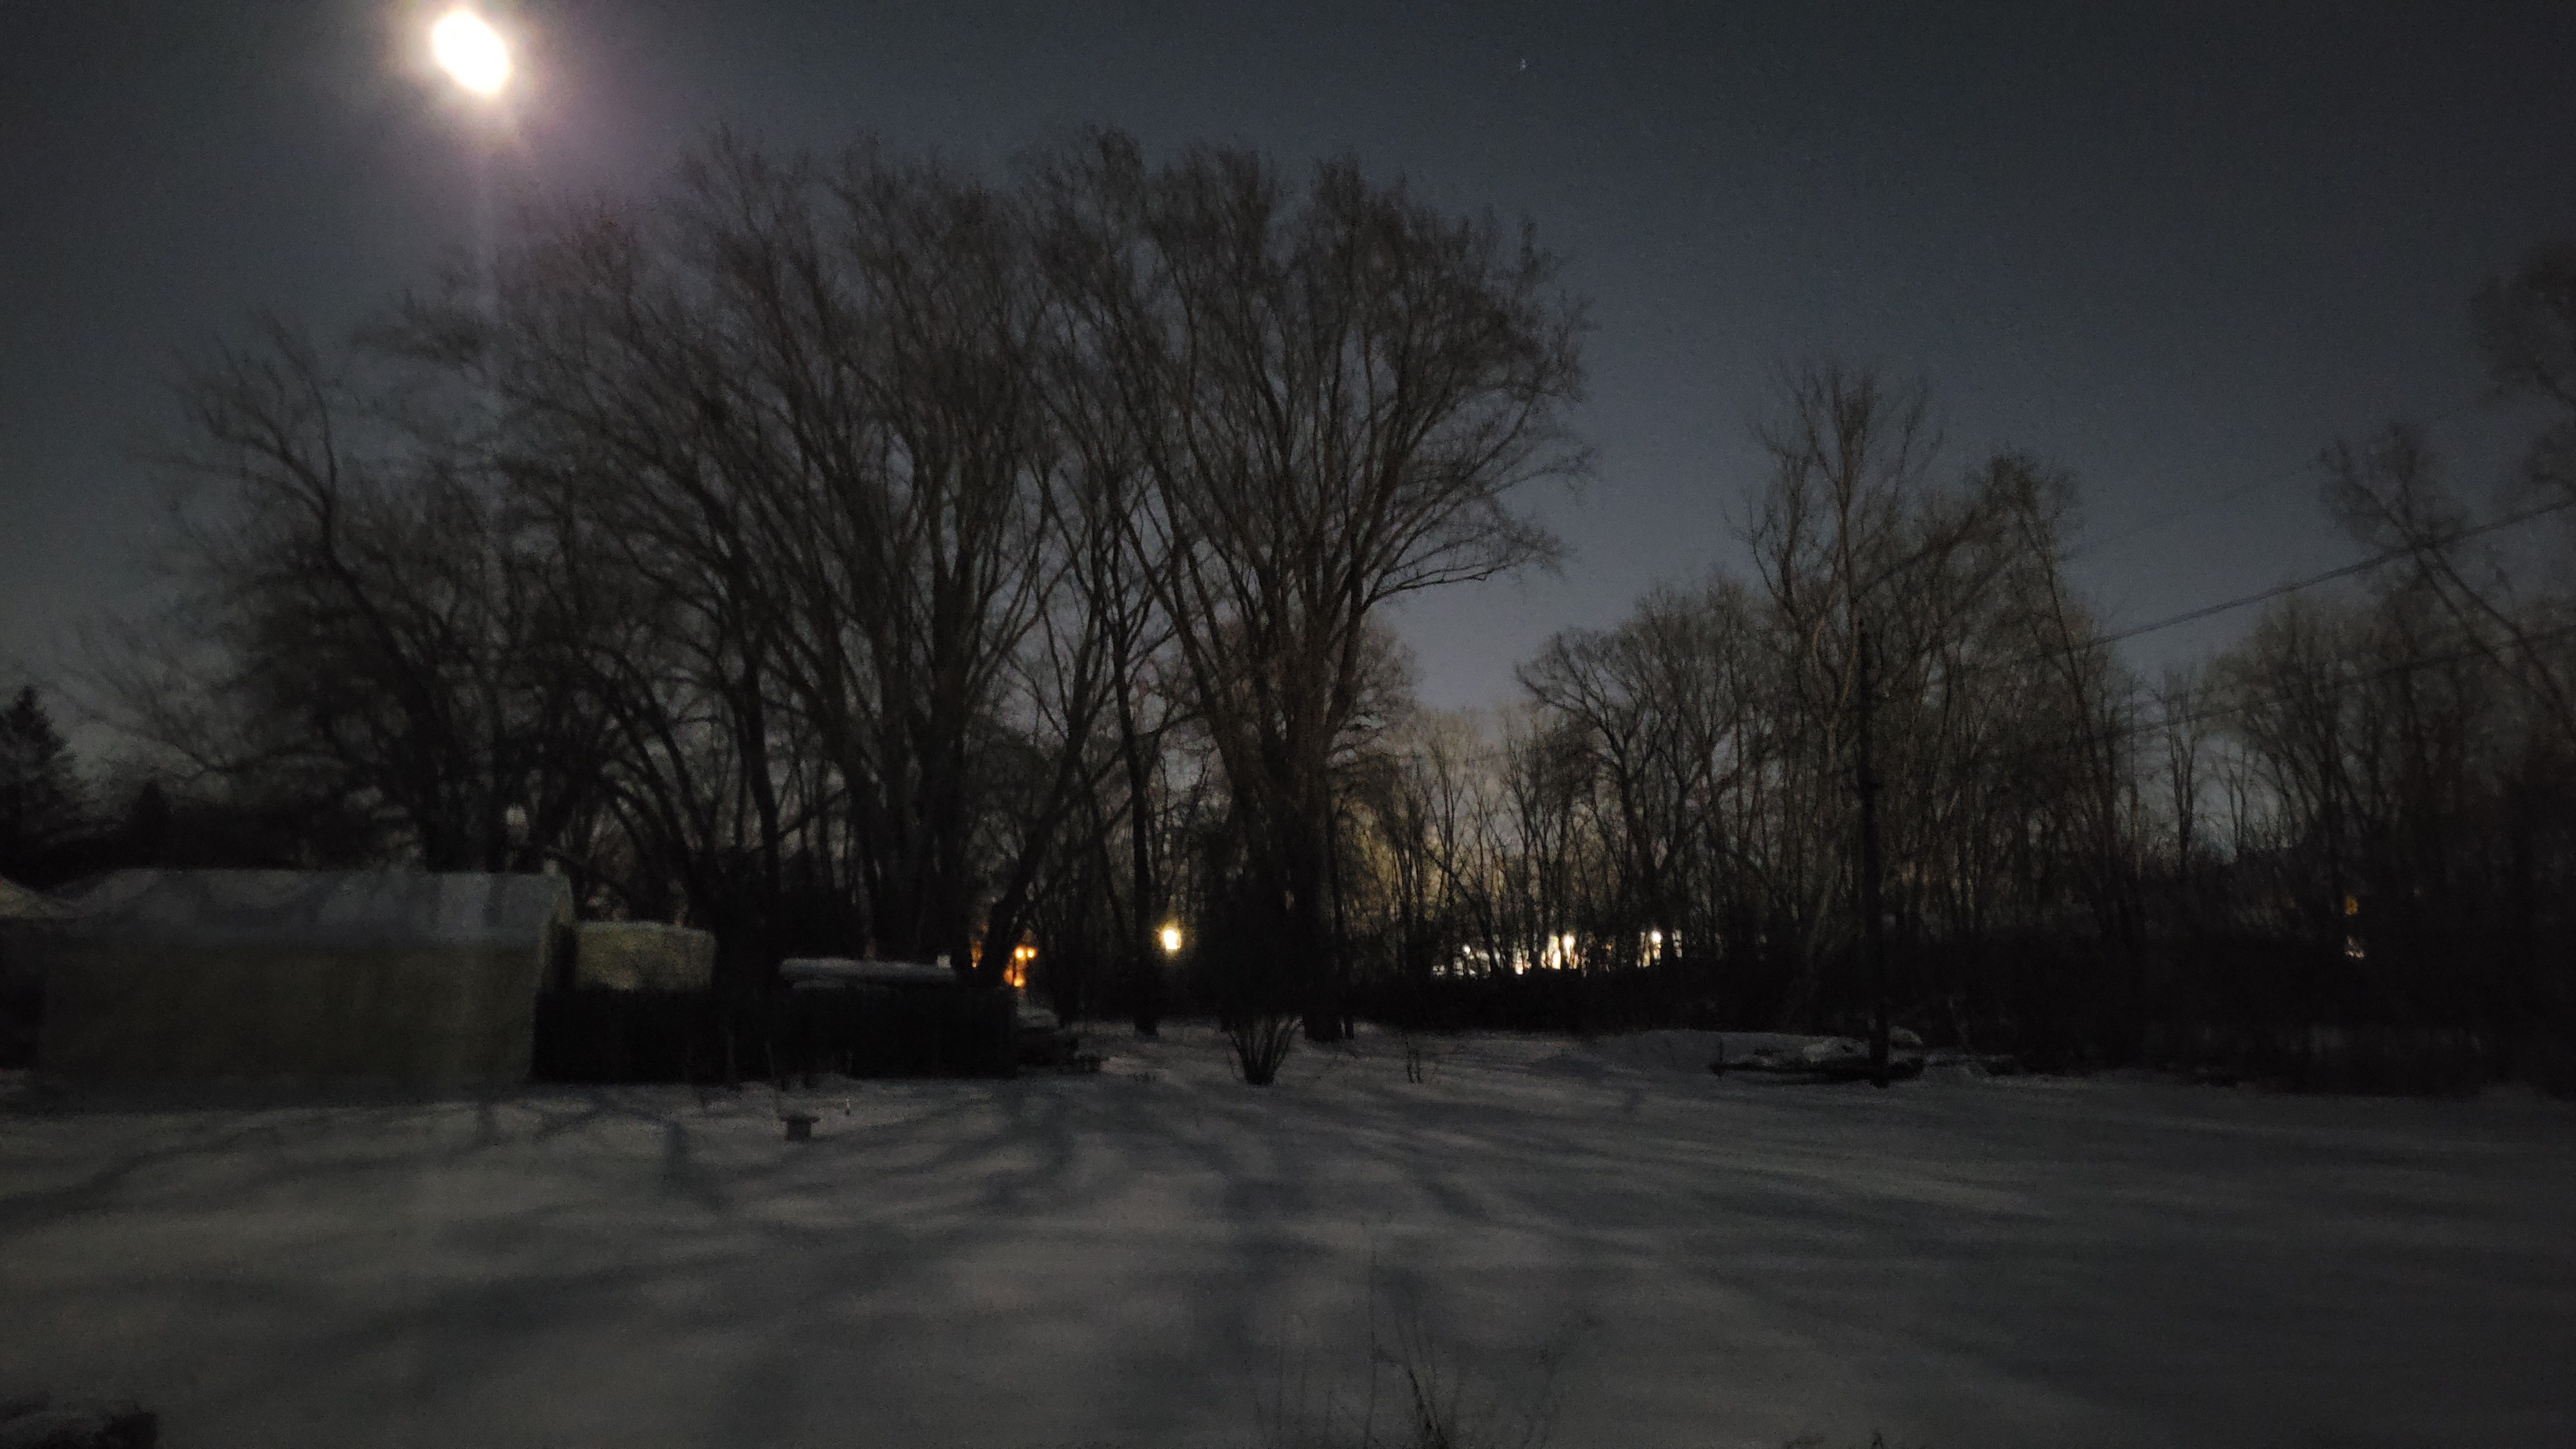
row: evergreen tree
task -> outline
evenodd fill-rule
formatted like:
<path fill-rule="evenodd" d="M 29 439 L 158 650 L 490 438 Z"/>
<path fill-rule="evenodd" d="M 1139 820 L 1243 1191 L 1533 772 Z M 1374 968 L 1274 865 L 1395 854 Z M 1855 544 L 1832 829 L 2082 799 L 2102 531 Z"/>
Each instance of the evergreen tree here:
<path fill-rule="evenodd" d="M 32 686 L 27 686 L 0 713 L 0 876 L 24 873 L 80 831 L 85 813 L 73 755 Z"/>

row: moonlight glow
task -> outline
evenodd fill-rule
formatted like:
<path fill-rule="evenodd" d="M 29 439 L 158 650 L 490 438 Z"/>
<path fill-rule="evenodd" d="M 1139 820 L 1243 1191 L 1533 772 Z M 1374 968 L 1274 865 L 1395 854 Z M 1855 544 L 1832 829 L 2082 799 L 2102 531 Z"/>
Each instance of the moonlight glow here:
<path fill-rule="evenodd" d="M 506 42 L 478 14 L 461 8 L 447 14 L 433 26 L 430 37 L 433 53 L 440 66 L 464 89 L 487 98 L 498 94 L 510 80 L 511 62 Z"/>

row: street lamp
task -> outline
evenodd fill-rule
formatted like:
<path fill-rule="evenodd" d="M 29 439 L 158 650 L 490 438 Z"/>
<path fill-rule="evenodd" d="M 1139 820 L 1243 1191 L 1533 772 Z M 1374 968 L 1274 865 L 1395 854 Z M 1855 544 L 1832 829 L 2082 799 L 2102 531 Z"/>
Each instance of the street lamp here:
<path fill-rule="evenodd" d="M 1180 952 L 1183 942 L 1182 932 L 1177 924 L 1166 924 L 1160 929 L 1159 938 L 1162 948 L 1167 955 L 1176 955 Z"/>
<path fill-rule="evenodd" d="M 434 59 L 461 88 L 483 98 L 494 98 L 506 87 L 513 69 L 507 43 L 478 13 L 462 8 L 451 11 L 434 24 L 429 35 Z"/>

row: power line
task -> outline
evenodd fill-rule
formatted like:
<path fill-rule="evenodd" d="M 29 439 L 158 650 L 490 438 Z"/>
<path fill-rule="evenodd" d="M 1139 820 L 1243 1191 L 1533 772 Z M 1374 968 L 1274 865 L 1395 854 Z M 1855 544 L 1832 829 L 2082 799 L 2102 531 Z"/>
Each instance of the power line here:
<path fill-rule="evenodd" d="M 2035 753 L 2097 747 L 2113 740 L 2152 733 L 2183 724 L 2203 724 L 2246 712 L 2288 693 L 2287 689 L 2274 689 L 2179 713 L 2167 709 L 2154 718 L 2089 732 L 2081 736 L 2024 744 L 2018 748 Z M 2335 683 L 2348 686 L 2371 683 L 2420 670 L 2482 658 L 2493 660 L 2498 650 L 2480 643 L 2445 653 L 2420 656 L 2359 673 L 2337 675 Z M 2576 636 L 2576 622 L 2522 637 L 2514 647 L 2529 648 Z"/>
<path fill-rule="evenodd" d="M 2483 644 L 2475 644 L 2445 654 L 2422 656 L 2362 673 L 2337 677 L 2337 683 L 2351 685 L 2370 683 L 2423 669 L 2485 657 L 2491 660 L 2498 651 Z M 2264 700 L 2281 697 L 2287 691 L 2279 690 L 2182 717 L 2170 717 L 2127 727 L 2131 731 L 2162 728 L 2171 723 L 2200 723 L 2248 710 Z M 2576 624 L 2567 624 L 2516 640 L 2518 647 L 2528 648 L 2576 636 Z"/>
<path fill-rule="evenodd" d="M 2259 491 L 2315 472 L 2319 461 L 2314 455 L 2301 461 L 2183 505 L 2109 535 L 2085 541 L 2065 553 L 2068 560 L 2091 555 L 2114 544 L 2164 528 L 2200 512 L 2229 504 Z M 2428 429 L 2453 421 L 2472 409 L 2472 402 L 2461 402 L 2429 416 L 2416 426 Z"/>
<path fill-rule="evenodd" d="M 2083 557 L 2135 537 L 2156 531 L 2206 510 L 2232 502 L 2265 488 L 2310 474 L 2316 466 L 2313 459 L 2250 480 L 2218 494 L 2172 510 L 2118 532 L 2088 540 L 2067 551 L 2068 559 Z"/>
<path fill-rule="evenodd" d="M 2362 574 L 2417 553 L 2416 545 L 2409 544 L 2322 572 L 2092 638 L 2058 646 L 1969 672 L 1975 674 L 2007 671 L 2114 644 L 2278 598 L 2329 582 Z M 2575 507 L 2576 495 L 2457 531 L 2438 541 L 2438 546 L 2446 547 Z"/>
<path fill-rule="evenodd" d="M 2376 556 L 2225 601 L 2201 607 L 2104 636 L 2081 647 L 2118 642 L 2270 600 L 2314 586 L 2363 573 L 2417 553 L 2417 548 L 2409 543 Z M 2438 542 L 2445 547 L 2576 506 L 2574 496 L 2457 531 Z"/>
<path fill-rule="evenodd" d="M 1961 672 L 1956 678 L 1976 678 L 2102 647 L 2282 597 L 2325 583 L 2358 575 L 2418 553 L 2417 547 L 2409 544 L 2319 573 L 2072 644 L 2053 647 L 2009 661 Z M 2167 712 L 2159 718 L 2063 740 L 2024 747 L 2041 750 L 2092 748 L 2126 736 L 2160 730 L 2181 723 L 2202 723 L 2244 712 L 2279 691 L 2212 709 L 2183 715 Z M 2456 531 L 2437 541 L 2434 546 L 2447 547 L 2576 507 L 2575 495 Z M 2416 670 L 2495 654 L 2489 647 L 2474 644 L 2463 650 L 2417 659 L 2346 679 L 2346 683 L 2365 683 Z M 2526 648 L 2576 635 L 2576 623 L 2522 638 L 2517 645 Z"/>

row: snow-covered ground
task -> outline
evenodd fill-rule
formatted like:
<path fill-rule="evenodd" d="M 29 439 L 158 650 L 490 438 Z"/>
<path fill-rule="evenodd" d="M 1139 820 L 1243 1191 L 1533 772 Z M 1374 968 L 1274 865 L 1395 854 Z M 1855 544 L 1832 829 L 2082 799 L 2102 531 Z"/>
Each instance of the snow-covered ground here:
<path fill-rule="evenodd" d="M 1935 1073 L 1888 1091 L 1710 1077 L 1706 1034 L 1658 1033 L 1593 1043 L 1497 1036 L 1437 1040 L 1428 1083 L 1408 1084 L 1397 1039 L 1369 1033 L 1348 1053 L 1302 1048 L 1271 1090 L 1236 1085 L 1210 1031 L 1180 1026 L 1156 1044 L 1096 1028 L 1111 1058 L 1099 1076 L 849 1084 L 794 1095 L 823 1114 L 811 1143 L 785 1143 L 768 1090 L 537 1088 L 488 1101 L 269 1105 L 99 1099 L 0 1114 L 0 1390 L 131 1396 L 161 1409 L 167 1446 L 975 1446 L 1265 1444 L 1366 1408 L 1370 1337 L 1452 1377 L 1504 1428 L 1550 1400 L 1559 1446 L 1777 1446 L 1800 1434 L 1911 1447 L 2576 1445 L 2576 1109 L 2516 1096 L 2461 1103 L 2287 1097 L 2137 1080 L 1986 1079 Z M 1377 1372 L 1382 1440 L 1400 1389 Z"/>

